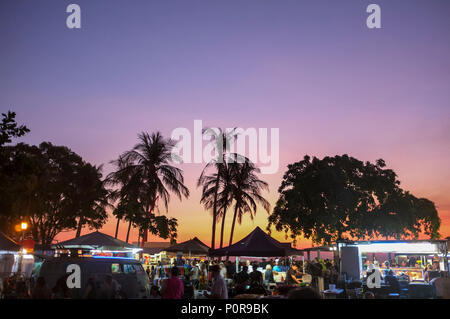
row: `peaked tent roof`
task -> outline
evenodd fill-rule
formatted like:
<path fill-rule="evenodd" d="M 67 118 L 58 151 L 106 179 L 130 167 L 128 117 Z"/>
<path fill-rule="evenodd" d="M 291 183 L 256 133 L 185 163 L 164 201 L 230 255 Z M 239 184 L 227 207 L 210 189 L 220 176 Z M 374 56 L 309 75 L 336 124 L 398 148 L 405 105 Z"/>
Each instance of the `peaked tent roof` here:
<path fill-rule="evenodd" d="M 288 256 L 301 256 L 303 255 L 303 251 L 298 249 L 294 248 L 291 243 L 287 242 L 288 243 L 281 243 L 281 244 L 286 250 Z"/>
<path fill-rule="evenodd" d="M 209 247 L 198 239 L 199 238 L 195 237 L 193 239 L 177 244 L 171 246 L 165 249 L 164 250 L 168 252 L 181 252 L 185 254 L 199 254 L 208 255 L 209 249 Z"/>
<path fill-rule="evenodd" d="M 0 232 L 0 250 L 7 251 L 19 251 L 20 249 L 20 245 L 18 244 L 12 239 L 6 235 L 4 233 Z"/>
<path fill-rule="evenodd" d="M 54 247 L 58 247 L 62 246 L 65 248 L 82 248 L 93 249 L 116 250 L 130 250 L 138 247 L 136 247 L 130 244 L 98 231 L 96 231 L 91 233 L 75 238 L 52 245 Z"/>
<path fill-rule="evenodd" d="M 241 240 L 230 246 L 214 250 L 210 250 L 210 256 L 237 256 L 260 257 L 275 257 L 295 255 L 295 254 L 302 255 L 298 250 L 291 247 L 289 243 L 281 243 L 267 234 L 260 228 L 256 227 L 250 234 Z"/>

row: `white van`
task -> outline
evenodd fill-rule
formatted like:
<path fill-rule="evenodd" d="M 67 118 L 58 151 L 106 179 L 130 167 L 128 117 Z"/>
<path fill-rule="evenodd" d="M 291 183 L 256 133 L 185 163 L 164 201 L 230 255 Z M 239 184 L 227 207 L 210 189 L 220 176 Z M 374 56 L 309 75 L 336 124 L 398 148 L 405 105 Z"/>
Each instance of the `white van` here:
<path fill-rule="evenodd" d="M 121 294 L 123 298 L 137 299 L 150 297 L 150 280 L 142 265 L 138 260 L 127 258 L 93 256 L 95 257 L 62 257 L 45 260 L 40 269 L 38 276 L 44 277 L 47 285 L 50 289 L 54 287 L 58 279 L 68 274 L 67 267 L 72 264 L 76 264 L 80 266 L 81 274 L 81 288 L 71 288 L 72 298 L 77 299 L 82 298 L 89 279 L 95 276 L 98 283 L 102 284 L 108 274 L 121 285 Z"/>

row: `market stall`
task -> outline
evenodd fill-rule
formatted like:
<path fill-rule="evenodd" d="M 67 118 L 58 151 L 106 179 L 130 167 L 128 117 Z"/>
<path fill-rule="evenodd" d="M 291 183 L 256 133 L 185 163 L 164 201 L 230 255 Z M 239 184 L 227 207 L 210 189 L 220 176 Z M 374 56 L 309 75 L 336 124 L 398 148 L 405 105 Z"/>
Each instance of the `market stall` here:
<path fill-rule="evenodd" d="M 142 249 L 103 233 L 96 231 L 91 233 L 52 245 L 55 250 L 55 257 L 64 254 L 70 255 L 74 254 L 86 256 L 98 256 L 119 257 L 123 257 L 139 259 L 139 253 Z"/>
<path fill-rule="evenodd" d="M 371 263 L 378 266 L 382 270 L 386 270 L 387 266 L 397 276 L 405 275 L 409 277 L 411 281 L 423 281 L 425 268 L 429 266 L 435 271 L 448 271 L 448 260 L 447 241 L 433 241 L 408 240 L 404 241 L 360 241 L 340 243 L 340 247 L 356 247 L 358 251 L 359 270 L 361 278 L 365 276 L 367 271 L 367 266 Z"/>
<path fill-rule="evenodd" d="M 304 254 L 300 251 L 292 247 L 290 243 L 282 243 L 276 240 L 263 231 L 260 227 L 256 227 L 251 233 L 241 240 L 230 246 L 209 251 L 209 255 L 213 257 L 217 256 L 236 257 L 236 267 L 238 267 L 239 257 L 278 257 L 301 256 Z M 276 282 L 282 282 L 286 277 L 286 271 L 282 271 L 273 276 Z"/>
<path fill-rule="evenodd" d="M 206 259 L 208 255 L 209 247 L 198 239 L 199 238 L 195 237 L 187 241 L 170 246 L 161 250 L 158 254 L 160 258 L 155 270 L 155 276 L 153 279 L 153 284 L 161 287 L 162 281 L 169 277 L 170 270 L 175 264 L 179 269 L 180 279 L 184 280 L 187 275 L 191 270 L 191 266 L 181 262 L 184 260 L 191 260 L 193 259 L 202 260 Z"/>
<path fill-rule="evenodd" d="M 378 270 L 381 276 L 381 283 L 376 290 L 382 291 L 382 294 L 392 296 L 399 296 L 403 293 L 406 296 L 413 298 L 431 297 L 433 290 L 429 282 L 434 278 L 441 276 L 443 272 L 448 272 L 448 244 L 446 240 L 397 240 L 393 241 L 355 241 L 337 242 L 338 248 L 341 254 L 341 262 L 340 273 L 353 280 L 360 279 L 362 283 L 363 287 L 365 287 L 368 276 Z M 388 277 L 393 277 L 395 285 L 391 282 L 387 282 Z"/>
<path fill-rule="evenodd" d="M 15 273 L 19 270 L 20 255 L 22 252 L 22 258 L 21 273 L 25 275 L 25 277 L 30 277 L 33 268 L 34 260 L 33 255 L 28 254 L 26 250 L 21 251 L 21 246 L 17 243 L 11 238 L 4 234 L 5 233 L 0 232 L 0 278 L 5 278 L 10 276 Z"/>
<path fill-rule="evenodd" d="M 177 244 L 171 246 L 165 249 L 166 253 L 171 256 L 176 255 L 182 254 L 186 258 L 192 258 L 207 257 L 210 248 L 196 237 L 184 242 Z"/>

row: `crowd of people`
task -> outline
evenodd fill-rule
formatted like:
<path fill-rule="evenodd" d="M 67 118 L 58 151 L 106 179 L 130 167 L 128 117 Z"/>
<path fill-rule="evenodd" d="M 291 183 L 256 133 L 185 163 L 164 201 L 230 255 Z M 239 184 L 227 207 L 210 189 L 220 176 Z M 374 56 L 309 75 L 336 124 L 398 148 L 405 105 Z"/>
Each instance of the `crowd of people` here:
<path fill-rule="evenodd" d="M 236 263 L 229 260 L 222 261 L 213 259 L 206 262 L 202 260 L 181 260 L 177 265 L 173 264 L 167 279 L 163 265 L 153 266 L 147 266 L 146 271 L 152 283 L 158 282 L 154 279 L 166 278 L 160 281 L 160 285 L 153 284 L 151 298 L 174 299 L 189 299 L 194 297 L 196 291 L 202 291 L 201 297 L 224 299 L 256 296 L 265 297 L 277 296 L 287 298 L 290 290 L 297 289 L 317 292 L 313 295 L 318 297 L 318 277 L 324 278 L 327 289 L 329 284 L 336 283 L 338 279 L 338 272 L 332 260 L 316 259 L 309 262 L 295 261 L 288 259 L 274 259 L 258 261 L 242 261 L 236 268 Z M 314 296 L 310 293 L 297 293 L 290 296 Z M 276 275 L 281 276 L 276 285 L 275 280 Z M 305 274 L 309 276 L 310 280 L 304 281 Z"/>
<path fill-rule="evenodd" d="M 146 270 L 151 283 L 150 299 L 190 299 L 194 298 L 223 299 L 261 296 L 268 297 L 276 296 L 288 298 L 289 292 L 294 289 L 317 291 L 317 277 L 324 277 L 327 285 L 337 280 L 337 272 L 331 261 L 318 259 L 306 263 L 293 261 L 288 259 L 274 259 L 258 261 L 242 261 L 236 268 L 236 263 L 229 260 L 207 260 L 187 259 L 171 265 L 168 275 L 162 265 L 147 266 Z M 49 287 L 43 277 L 33 277 L 26 279 L 20 276 L 14 275 L 0 282 L 0 298 L 9 299 L 69 299 L 73 297 L 71 291 L 66 284 L 67 276 L 59 278 L 53 287 Z M 87 299 L 114 299 L 127 298 L 122 293 L 120 285 L 110 274 L 100 281 L 95 275 L 90 277 L 81 295 L 76 296 Z M 316 296 L 316 294 L 295 292 L 289 298 L 304 296 Z M 281 284 L 275 284 L 276 275 L 281 276 Z M 303 278 L 308 273 L 312 279 L 305 283 Z M 198 297 L 198 292 L 202 293 Z"/>
<path fill-rule="evenodd" d="M 202 298 L 213 299 L 244 298 L 269 298 L 308 299 L 321 297 L 320 291 L 331 289 L 330 287 L 349 288 L 343 275 L 339 273 L 338 269 L 332 260 L 316 258 L 310 261 L 297 261 L 290 259 L 274 259 L 258 261 L 242 261 L 238 264 L 229 260 L 222 260 L 182 259 L 170 265 L 160 265 L 147 266 L 145 270 L 151 284 L 150 299 L 185 299 Z M 97 299 L 123 299 L 128 297 L 122 292 L 121 285 L 110 275 L 103 276 L 101 280 L 94 275 L 90 277 L 82 292 L 76 296 L 72 296 L 72 290 L 67 287 L 67 275 L 58 279 L 50 288 L 43 277 L 33 277 L 26 279 L 16 274 L 0 282 L 0 298 L 7 299 L 69 299 L 74 298 Z M 401 279 L 392 270 L 387 260 L 380 269 L 384 286 L 389 288 L 388 293 L 398 293 L 402 290 Z M 424 281 L 438 288 L 444 280 L 448 287 L 448 278 L 440 274 L 436 278 L 432 264 L 424 271 Z M 363 294 L 363 298 L 372 299 L 376 297 L 376 292 L 366 288 Z M 364 280 L 357 283 L 359 288 L 363 286 Z M 371 272 L 366 272 L 366 277 L 370 276 Z"/>

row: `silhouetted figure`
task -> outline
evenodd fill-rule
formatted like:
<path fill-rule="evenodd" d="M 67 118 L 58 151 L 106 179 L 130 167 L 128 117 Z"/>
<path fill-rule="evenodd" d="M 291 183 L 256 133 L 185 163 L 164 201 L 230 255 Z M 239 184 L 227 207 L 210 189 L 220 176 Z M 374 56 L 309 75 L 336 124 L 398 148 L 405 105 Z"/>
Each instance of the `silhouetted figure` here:
<path fill-rule="evenodd" d="M 178 277 L 179 271 L 177 267 L 173 267 L 172 269 L 171 267 L 171 274 L 170 278 L 164 280 L 162 288 L 161 293 L 163 299 L 181 299 L 183 295 L 184 291 L 184 284 Z"/>
<path fill-rule="evenodd" d="M 71 294 L 70 290 L 67 286 L 67 279 L 68 275 L 64 275 L 64 276 L 58 279 L 55 285 L 52 290 L 52 299 L 69 299 L 71 298 Z"/>
<path fill-rule="evenodd" d="M 38 277 L 34 288 L 32 294 L 32 298 L 35 299 L 50 299 L 51 297 L 51 292 L 49 288 L 48 288 L 45 280 L 44 277 Z"/>
<path fill-rule="evenodd" d="M 98 299 L 100 296 L 100 286 L 97 280 L 96 276 L 92 276 L 94 277 L 89 278 L 84 294 L 83 298 L 86 299 Z"/>

